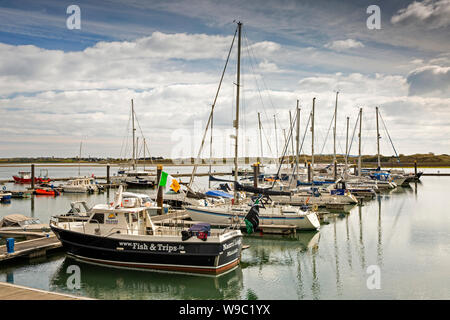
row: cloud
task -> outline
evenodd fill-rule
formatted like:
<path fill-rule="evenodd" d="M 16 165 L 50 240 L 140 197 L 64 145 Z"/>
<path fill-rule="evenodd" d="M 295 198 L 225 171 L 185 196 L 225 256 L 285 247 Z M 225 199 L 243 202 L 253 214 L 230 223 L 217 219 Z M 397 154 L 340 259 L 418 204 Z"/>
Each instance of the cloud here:
<path fill-rule="evenodd" d="M 267 73 L 271 73 L 282 72 L 275 63 L 267 61 L 266 59 L 259 63 L 258 67 L 259 71 Z"/>
<path fill-rule="evenodd" d="M 409 94 L 412 95 L 439 96 L 446 97 L 450 97 L 450 67 L 444 67 L 436 65 L 429 65 L 422 67 L 418 68 L 410 72 L 407 77 L 407 81 L 409 85 Z"/>
<path fill-rule="evenodd" d="M 450 25 L 450 0 L 439 0 L 435 1 L 429 0 L 425 0 L 420 2 L 415 1 L 405 8 L 399 10 L 391 19 L 391 23 L 402 25 L 415 25 L 424 26 L 430 29 L 436 29 L 446 27 Z"/>
<path fill-rule="evenodd" d="M 359 41 L 352 39 L 348 39 L 344 40 L 338 40 L 330 42 L 324 45 L 324 47 L 330 49 L 338 51 L 348 50 L 349 49 L 360 48 L 364 47 L 364 44 Z"/>

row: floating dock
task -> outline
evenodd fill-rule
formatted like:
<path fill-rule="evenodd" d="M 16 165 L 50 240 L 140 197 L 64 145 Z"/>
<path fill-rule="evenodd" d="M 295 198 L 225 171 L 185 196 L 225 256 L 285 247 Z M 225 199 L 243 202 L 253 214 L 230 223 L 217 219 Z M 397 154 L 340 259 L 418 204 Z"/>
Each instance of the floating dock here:
<path fill-rule="evenodd" d="M 51 292 L 46 291 L 27 287 L 9 283 L 0 282 L 0 300 L 92 300 L 92 299 L 59 293 Z"/>
<path fill-rule="evenodd" d="M 0 262 L 8 261 L 19 258 L 34 258 L 46 255 L 47 252 L 56 250 L 62 247 L 62 245 L 58 238 L 52 234 L 48 237 L 17 242 L 16 241 L 14 248 L 14 253 L 8 253 L 5 245 L 0 246 Z"/>

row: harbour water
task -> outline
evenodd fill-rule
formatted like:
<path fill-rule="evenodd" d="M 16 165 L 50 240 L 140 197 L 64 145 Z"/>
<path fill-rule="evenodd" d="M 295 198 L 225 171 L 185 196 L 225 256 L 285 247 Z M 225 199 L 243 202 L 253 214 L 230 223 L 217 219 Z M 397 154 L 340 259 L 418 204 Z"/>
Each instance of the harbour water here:
<path fill-rule="evenodd" d="M 280 236 L 255 234 L 244 237 L 244 244 L 251 246 L 242 252 L 242 263 L 234 270 L 221 276 L 216 277 L 116 269 L 82 263 L 59 253 L 38 260 L 17 262 L 0 266 L 0 281 L 8 282 L 40 289 L 102 299 L 270 299 L 277 300 L 320 299 L 450 299 L 450 228 L 448 187 L 449 177 L 426 177 L 416 184 L 412 183 L 410 188 L 398 188 L 390 192 L 380 194 L 374 199 L 361 206 L 356 206 L 348 213 L 326 214 L 319 232 L 299 232 L 294 236 Z M 0 204 L 0 218 L 14 212 L 36 217 L 47 224 L 51 215 L 68 212 L 71 201 L 86 200 L 91 205 L 108 201 L 113 198 L 114 190 L 95 195 L 64 194 L 58 197 L 34 196 L 30 199 L 12 199 L 11 204 Z M 78 176 L 78 167 L 49 167 L 49 176 Z M 79 266 L 80 273 L 80 289 L 73 288 L 67 283 L 71 274 L 68 270 L 71 265 Z M 29 166 L 22 168 L 0 167 L 0 179 L 10 179 L 17 171 L 28 170 Z M 81 167 L 81 175 L 105 175 L 105 168 Z M 169 172 L 190 172 L 190 168 L 167 168 Z M 426 169 L 425 172 L 450 172 L 450 169 Z M 19 189 L 18 185 L 6 184 L 7 189 Z M 197 181 L 204 184 L 207 178 L 201 177 Z M 378 276 L 375 287 L 373 283 L 374 276 Z M 213 170 L 222 171 L 217 166 Z"/>

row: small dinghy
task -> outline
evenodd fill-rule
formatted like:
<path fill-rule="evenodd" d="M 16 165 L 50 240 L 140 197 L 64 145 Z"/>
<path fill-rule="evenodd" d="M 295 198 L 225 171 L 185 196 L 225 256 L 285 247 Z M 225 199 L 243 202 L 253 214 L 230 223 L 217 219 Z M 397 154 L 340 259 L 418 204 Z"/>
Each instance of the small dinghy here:
<path fill-rule="evenodd" d="M 60 195 L 60 192 L 56 190 L 52 189 L 37 188 L 39 189 L 35 189 L 34 194 L 37 195 L 41 195 L 56 196 Z"/>
<path fill-rule="evenodd" d="M 237 229 L 212 229 L 204 225 L 189 229 L 158 226 L 154 225 L 146 207 L 123 207 L 122 187 L 120 187 L 113 204 L 103 204 L 95 205 L 90 211 L 90 218 L 86 221 L 62 222 L 52 218 L 50 225 L 51 229 L 61 241 L 66 252 L 76 258 L 86 262 L 114 267 L 177 272 L 212 274 L 217 275 L 232 269 L 239 264 L 242 247 L 242 232 Z"/>

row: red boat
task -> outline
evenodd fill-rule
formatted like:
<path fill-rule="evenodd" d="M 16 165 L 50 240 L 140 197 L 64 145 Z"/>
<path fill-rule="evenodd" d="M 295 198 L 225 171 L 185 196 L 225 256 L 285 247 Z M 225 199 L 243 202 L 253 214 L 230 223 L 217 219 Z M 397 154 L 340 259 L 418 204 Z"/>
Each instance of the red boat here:
<path fill-rule="evenodd" d="M 61 194 L 56 190 L 48 189 L 35 189 L 35 192 L 33 192 L 37 195 L 46 195 L 57 196 Z"/>
<path fill-rule="evenodd" d="M 15 183 L 26 184 L 31 184 L 31 173 L 29 172 L 18 172 L 19 176 L 13 176 Z M 52 180 L 46 176 L 44 177 L 36 177 L 34 178 L 34 182 L 37 184 L 48 183 Z"/>

